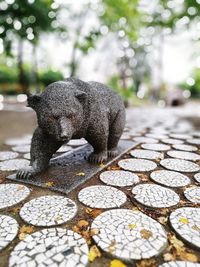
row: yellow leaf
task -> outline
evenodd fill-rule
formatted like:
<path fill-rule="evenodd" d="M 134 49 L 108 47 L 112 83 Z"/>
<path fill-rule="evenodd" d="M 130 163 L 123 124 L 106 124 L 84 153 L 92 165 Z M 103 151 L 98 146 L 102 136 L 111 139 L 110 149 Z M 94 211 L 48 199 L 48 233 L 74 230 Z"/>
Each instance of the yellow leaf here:
<path fill-rule="evenodd" d="M 186 252 L 182 252 L 180 255 L 180 259 L 186 261 L 194 262 L 198 262 L 198 260 L 197 256 L 191 253 Z"/>
<path fill-rule="evenodd" d="M 47 182 L 44 184 L 48 187 L 50 187 L 55 183 L 51 182 Z"/>
<path fill-rule="evenodd" d="M 162 224 L 166 224 L 167 221 L 167 217 L 161 216 L 162 217 L 158 217 L 158 221 Z"/>
<path fill-rule="evenodd" d="M 94 258 L 101 257 L 101 254 L 99 250 L 96 245 L 94 245 L 90 248 L 89 255 L 89 261 L 92 262 L 96 259 Z"/>
<path fill-rule="evenodd" d="M 28 226 L 24 225 L 20 228 L 19 232 L 19 236 L 18 236 L 20 240 L 23 240 L 26 236 L 27 234 L 31 234 L 34 230 L 34 226 Z"/>
<path fill-rule="evenodd" d="M 105 168 L 105 164 L 101 163 L 100 162 L 99 167 L 103 168 L 104 166 Z"/>
<path fill-rule="evenodd" d="M 188 219 L 184 217 L 180 217 L 179 220 L 180 222 L 184 224 L 188 224 L 189 223 Z"/>
<path fill-rule="evenodd" d="M 135 229 L 137 227 L 136 224 L 130 224 L 127 226 L 131 229 Z"/>
<path fill-rule="evenodd" d="M 93 236 L 98 234 L 99 233 L 99 229 L 95 228 L 94 228 L 90 230 L 90 235 Z"/>
<path fill-rule="evenodd" d="M 113 253 L 114 252 L 116 248 L 115 249 L 116 242 L 114 239 L 109 246 L 108 249 L 110 253 Z"/>
<path fill-rule="evenodd" d="M 166 253 L 163 255 L 164 261 L 174 261 L 176 257 L 170 253 Z"/>
<path fill-rule="evenodd" d="M 127 267 L 124 263 L 119 260 L 115 259 L 110 262 L 110 266 L 108 267 Z"/>
<path fill-rule="evenodd" d="M 142 260 L 137 263 L 136 262 L 136 267 L 153 267 L 157 266 L 155 259 L 149 259 L 145 260 Z"/>
<path fill-rule="evenodd" d="M 145 239 L 148 239 L 153 236 L 152 232 L 151 231 L 146 229 L 143 229 L 139 232 L 141 233 L 141 237 Z"/>
<path fill-rule="evenodd" d="M 86 208 L 85 210 L 88 215 L 89 213 L 89 217 L 90 216 L 93 218 L 95 218 L 102 213 L 102 210 L 100 209 L 96 209 Z"/>
<path fill-rule="evenodd" d="M 85 176 L 85 173 L 84 172 L 80 172 L 75 175 L 79 176 Z"/>
<path fill-rule="evenodd" d="M 13 208 L 12 208 L 11 212 L 14 214 L 18 214 L 20 210 L 20 207 L 15 207 Z"/>
<path fill-rule="evenodd" d="M 78 220 L 77 226 L 80 228 L 87 228 L 89 224 L 86 220 L 80 220 L 79 222 Z"/>

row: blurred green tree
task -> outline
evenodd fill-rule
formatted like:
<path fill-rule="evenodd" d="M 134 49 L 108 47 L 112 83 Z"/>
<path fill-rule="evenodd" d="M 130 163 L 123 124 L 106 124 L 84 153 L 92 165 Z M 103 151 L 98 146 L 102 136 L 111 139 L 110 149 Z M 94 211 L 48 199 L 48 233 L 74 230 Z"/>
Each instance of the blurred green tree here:
<path fill-rule="evenodd" d="M 14 37 L 16 37 L 18 41 L 18 55 L 17 59 L 18 71 L 18 79 L 24 93 L 29 94 L 29 88 L 25 74 L 23 63 L 24 40 L 30 41 L 34 46 L 33 53 L 37 52 L 36 51 L 36 47 L 39 37 L 42 32 L 54 31 L 55 29 L 54 25 L 56 18 L 57 6 L 55 5 L 53 0 L 8 0 L 4 1 L 0 0 L 0 37 L 3 41 L 5 51 L 8 55 L 12 56 L 12 42 Z M 37 65 L 35 62 L 35 68 Z M 38 71 L 35 69 L 36 73 Z"/>

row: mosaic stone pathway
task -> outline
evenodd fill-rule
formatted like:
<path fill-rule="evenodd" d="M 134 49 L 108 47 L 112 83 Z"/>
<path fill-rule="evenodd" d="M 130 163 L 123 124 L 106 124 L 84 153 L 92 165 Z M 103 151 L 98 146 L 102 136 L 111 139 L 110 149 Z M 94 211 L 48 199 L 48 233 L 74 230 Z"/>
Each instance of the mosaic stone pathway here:
<path fill-rule="evenodd" d="M 29 163 L 30 155 L 26 152 L 29 147 L 31 139 L 30 135 L 12 139 L 6 140 L 4 147 L 5 152 L 0 151 L 0 207 L 0 262 L 3 267 L 79 267 L 87 266 L 94 267 L 112 267 L 118 257 L 123 267 L 145 267 L 149 265 L 153 267 L 199 267 L 200 257 L 200 198 L 200 161 L 200 131 L 196 131 L 191 122 L 180 119 L 179 115 L 172 115 L 170 113 L 154 112 L 150 118 L 148 110 L 134 114 L 134 127 L 127 125 L 121 143 L 124 149 L 118 157 L 107 163 L 98 166 L 89 164 L 84 157 L 91 152 L 91 147 L 83 140 L 73 140 L 63 147 L 55 154 L 47 171 L 27 181 L 16 179 L 15 174 L 17 169 Z M 10 178 L 19 183 L 11 185 Z M 19 152 L 11 151 L 14 146 Z M 176 254 L 180 245 L 181 253 Z M 8 173 L 9 179 L 4 179 Z"/>
<path fill-rule="evenodd" d="M 34 233 L 28 236 L 15 247 L 11 254 L 9 261 L 9 267 L 28 267 L 35 266 L 76 267 L 83 267 L 87 265 L 88 259 L 88 247 L 85 240 L 78 234 L 72 231 L 60 228 L 49 228 Z"/>

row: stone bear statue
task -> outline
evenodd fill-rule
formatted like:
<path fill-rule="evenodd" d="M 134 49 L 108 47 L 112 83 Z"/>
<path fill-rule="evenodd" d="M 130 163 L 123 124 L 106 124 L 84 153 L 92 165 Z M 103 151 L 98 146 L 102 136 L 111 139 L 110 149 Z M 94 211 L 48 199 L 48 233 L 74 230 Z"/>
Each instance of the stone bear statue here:
<path fill-rule="evenodd" d="M 31 144 L 31 163 L 29 167 L 18 171 L 17 178 L 27 178 L 41 172 L 46 169 L 53 154 L 65 143 L 72 139 L 85 138 L 92 146 L 94 150 L 89 156 L 88 160 L 92 163 L 100 163 L 107 160 L 108 157 L 113 157 L 117 155 L 117 146 L 125 125 L 125 109 L 122 99 L 112 90 L 100 83 L 92 81 L 90 82 L 84 82 L 75 78 L 69 78 L 65 80 L 52 83 L 39 95 L 33 95 L 28 98 L 28 106 L 34 109 L 37 115 L 38 126 L 34 132 Z"/>

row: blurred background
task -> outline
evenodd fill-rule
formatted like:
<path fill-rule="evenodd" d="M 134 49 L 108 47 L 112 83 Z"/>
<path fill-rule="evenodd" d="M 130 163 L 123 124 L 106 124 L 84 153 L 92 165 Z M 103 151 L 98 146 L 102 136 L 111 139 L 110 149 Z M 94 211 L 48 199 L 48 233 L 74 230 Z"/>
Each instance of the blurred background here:
<path fill-rule="evenodd" d="M 22 103 L 26 101 L 27 95 L 41 92 L 49 83 L 72 76 L 85 80 L 93 80 L 108 84 L 123 97 L 126 106 L 154 103 L 161 107 L 168 105 L 176 106 L 184 104 L 189 98 L 196 101 L 200 95 L 200 0 L 81 0 L 77 1 L 69 0 L 0 0 L 0 109 L 5 109 L 5 104 L 11 102 Z"/>

